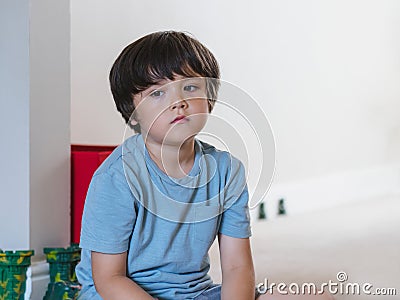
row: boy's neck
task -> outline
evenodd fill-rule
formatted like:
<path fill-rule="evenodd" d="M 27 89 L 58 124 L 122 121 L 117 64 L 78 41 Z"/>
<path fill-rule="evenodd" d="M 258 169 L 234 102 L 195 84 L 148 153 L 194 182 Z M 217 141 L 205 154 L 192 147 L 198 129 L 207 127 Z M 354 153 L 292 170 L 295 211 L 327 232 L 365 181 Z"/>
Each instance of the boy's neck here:
<path fill-rule="evenodd" d="M 156 164 L 160 170 L 161 170 L 169 176 L 175 178 L 181 178 L 186 176 L 191 170 L 193 166 L 195 158 L 195 140 L 193 136 L 187 140 L 180 146 L 176 145 L 160 144 L 150 140 L 151 139 L 146 139 L 145 144 L 148 152 L 151 158 Z"/>

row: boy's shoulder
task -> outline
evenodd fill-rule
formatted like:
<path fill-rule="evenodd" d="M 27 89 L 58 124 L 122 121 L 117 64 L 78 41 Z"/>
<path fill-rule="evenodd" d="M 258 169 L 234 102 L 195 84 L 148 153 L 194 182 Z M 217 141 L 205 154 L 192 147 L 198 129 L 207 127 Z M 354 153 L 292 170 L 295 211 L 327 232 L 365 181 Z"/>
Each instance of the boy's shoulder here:
<path fill-rule="evenodd" d="M 143 149 L 144 145 L 141 141 L 140 135 L 136 134 L 128 138 L 121 144 L 115 148 L 112 152 L 103 162 L 98 168 L 94 174 L 94 176 L 107 174 L 112 176 L 119 175 L 124 176 L 124 168 L 128 159 L 130 166 L 138 163 L 142 164 L 144 155 L 143 154 Z M 135 166 L 138 167 L 143 167 L 141 166 Z"/>
<path fill-rule="evenodd" d="M 198 139 L 196 139 L 201 146 L 201 147 L 203 154 L 207 154 L 222 158 L 226 158 L 230 156 L 234 157 L 227 151 L 218 149 L 213 145 Z"/>
<path fill-rule="evenodd" d="M 221 150 L 210 144 L 200 140 L 198 140 L 201 146 L 203 154 L 207 156 L 211 156 L 216 162 L 220 169 L 221 168 L 229 168 L 239 169 L 244 168 L 243 163 L 236 157 L 231 153 L 230 152 L 225 150 Z"/>
<path fill-rule="evenodd" d="M 117 171 L 123 171 L 123 155 L 130 151 L 128 145 L 132 144 L 137 138 L 136 134 L 135 136 L 130 137 L 123 142 L 122 144 L 118 145 L 102 163 L 96 171 L 94 175 L 98 175 L 106 173 L 111 174 Z"/>
<path fill-rule="evenodd" d="M 223 160 L 239 162 L 240 164 L 240 160 L 231 153 L 230 152 L 225 150 L 221 150 L 212 145 L 200 140 L 196 140 L 200 143 L 202 150 L 203 154 L 207 154 L 211 155 L 216 158 Z"/>
<path fill-rule="evenodd" d="M 94 176 L 98 175 L 107 174 L 111 175 L 112 174 L 116 171 L 120 169 L 122 169 L 122 145 L 120 145 L 115 148 L 101 164 L 96 171 L 95 170 Z"/>

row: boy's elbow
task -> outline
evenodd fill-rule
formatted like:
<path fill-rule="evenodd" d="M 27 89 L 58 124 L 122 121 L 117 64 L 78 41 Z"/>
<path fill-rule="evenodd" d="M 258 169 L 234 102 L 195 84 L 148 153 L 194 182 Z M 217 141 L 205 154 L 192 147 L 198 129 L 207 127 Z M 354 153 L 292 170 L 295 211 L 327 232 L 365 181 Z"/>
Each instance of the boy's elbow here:
<path fill-rule="evenodd" d="M 248 281 L 255 282 L 255 272 L 254 268 L 252 264 L 248 264 L 250 265 L 242 265 L 234 266 L 234 265 L 224 268 L 222 268 L 222 277 L 240 276 L 247 279 Z"/>
<path fill-rule="evenodd" d="M 124 281 L 124 278 L 126 278 L 126 264 L 125 266 L 126 253 L 118 254 L 107 254 L 92 252 L 91 256 L 92 258 L 92 276 L 94 285 L 96 290 L 101 296 L 108 291 L 113 290 L 113 287 L 118 286 L 119 282 Z"/>

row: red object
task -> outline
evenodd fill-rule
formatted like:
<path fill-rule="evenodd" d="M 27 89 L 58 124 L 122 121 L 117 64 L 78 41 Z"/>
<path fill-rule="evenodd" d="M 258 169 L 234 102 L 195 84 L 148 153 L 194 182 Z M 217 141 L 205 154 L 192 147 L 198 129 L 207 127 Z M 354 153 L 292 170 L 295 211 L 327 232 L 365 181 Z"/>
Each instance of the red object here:
<path fill-rule="evenodd" d="M 79 243 L 81 226 L 81 220 L 87 191 L 92 177 L 95 171 L 108 156 L 117 146 L 101 146 L 71 145 L 71 243 Z"/>

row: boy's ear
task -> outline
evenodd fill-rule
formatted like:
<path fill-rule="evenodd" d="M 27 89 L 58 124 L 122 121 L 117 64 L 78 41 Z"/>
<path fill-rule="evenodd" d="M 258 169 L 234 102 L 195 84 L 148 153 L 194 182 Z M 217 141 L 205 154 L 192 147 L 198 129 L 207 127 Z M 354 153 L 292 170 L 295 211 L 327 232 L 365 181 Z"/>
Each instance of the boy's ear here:
<path fill-rule="evenodd" d="M 138 123 L 136 115 L 136 107 L 135 105 L 129 121 L 130 125 L 133 126 L 137 125 Z"/>
<path fill-rule="evenodd" d="M 141 97 L 141 93 L 133 95 L 132 94 L 133 107 L 132 116 L 131 114 L 130 121 L 129 121 L 132 126 L 138 125 L 136 109 L 139 104 L 140 100 L 139 97 Z"/>
<path fill-rule="evenodd" d="M 134 115 L 133 115 L 129 122 L 130 122 L 131 125 L 134 126 L 138 124 L 137 120 L 136 120 Z"/>

